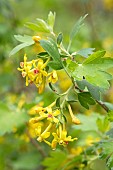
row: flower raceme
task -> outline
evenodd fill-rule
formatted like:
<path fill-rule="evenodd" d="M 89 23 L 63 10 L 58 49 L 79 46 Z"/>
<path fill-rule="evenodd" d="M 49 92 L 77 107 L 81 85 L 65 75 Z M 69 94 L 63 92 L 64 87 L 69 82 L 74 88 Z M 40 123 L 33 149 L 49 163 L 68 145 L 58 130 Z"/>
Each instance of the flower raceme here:
<path fill-rule="evenodd" d="M 72 142 L 78 139 L 76 138 L 72 138 L 71 136 L 67 136 L 66 123 L 63 118 L 62 113 L 60 110 L 60 107 L 59 109 L 55 108 L 52 108 L 55 106 L 56 102 L 56 101 L 50 105 L 44 108 L 39 106 L 35 107 L 34 113 L 35 111 L 35 117 L 31 118 L 29 121 L 29 125 L 30 131 L 34 132 L 33 131 L 33 129 L 36 137 L 37 137 L 37 141 L 41 142 L 43 141 L 50 146 L 53 150 L 56 149 L 57 144 L 62 145 L 65 147 L 67 146 L 69 142 Z M 53 137 L 52 141 L 50 142 L 49 136 Z M 41 127 L 41 122 L 44 122 L 44 125 L 42 126 Z"/>
<path fill-rule="evenodd" d="M 27 61 L 27 57 L 25 53 L 24 58 L 24 62 L 20 62 L 20 68 L 17 69 L 22 72 L 22 77 L 24 78 L 25 76 L 26 80 L 26 86 L 27 86 L 32 83 L 34 83 L 38 89 L 40 94 L 41 93 L 42 93 L 45 87 L 46 82 L 51 83 L 56 83 L 56 82 L 58 79 L 57 75 L 56 70 L 51 71 L 53 72 L 48 73 L 46 69 L 46 67 L 49 61 L 49 58 L 48 58 L 45 63 L 42 59 L 39 58 L 31 61 Z"/>

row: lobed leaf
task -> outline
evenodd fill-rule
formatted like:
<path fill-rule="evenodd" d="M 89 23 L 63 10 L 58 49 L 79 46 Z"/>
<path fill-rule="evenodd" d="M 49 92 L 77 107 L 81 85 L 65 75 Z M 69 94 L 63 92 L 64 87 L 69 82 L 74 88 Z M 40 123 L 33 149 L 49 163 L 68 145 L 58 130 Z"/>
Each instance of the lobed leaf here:
<path fill-rule="evenodd" d="M 80 89 L 83 90 L 84 90 L 86 86 L 88 90 L 93 98 L 99 101 L 100 99 L 100 94 L 104 92 L 104 89 L 101 88 L 97 86 L 95 86 L 91 84 L 84 79 L 81 81 L 76 81 L 77 84 Z"/>
<path fill-rule="evenodd" d="M 78 99 L 81 105 L 87 109 L 89 109 L 89 105 L 94 105 L 95 103 L 95 102 L 89 92 L 80 92 L 82 93 L 78 93 Z"/>
<path fill-rule="evenodd" d="M 42 161 L 42 165 L 44 165 L 47 169 L 48 170 L 53 170 L 57 169 L 58 170 L 62 169 L 62 168 L 64 165 L 65 160 L 67 159 L 67 155 L 63 152 L 59 150 L 55 151 L 57 152 L 51 152 L 50 157 L 45 158 L 43 162 Z"/>
<path fill-rule="evenodd" d="M 98 60 L 96 59 L 99 59 L 103 57 L 105 55 L 106 51 L 102 50 L 103 51 L 98 51 L 89 56 L 84 62 L 83 64 L 92 64 L 90 63 Z"/>
<path fill-rule="evenodd" d="M 86 48 L 82 49 L 76 52 L 72 53 L 72 55 L 77 55 L 78 54 L 86 58 L 91 54 L 92 54 L 95 49 L 96 48 Z"/>
<path fill-rule="evenodd" d="M 108 57 L 103 58 L 105 51 L 98 51 L 89 56 L 83 63 L 84 64 L 77 64 L 76 62 L 72 61 L 71 60 L 67 62 L 67 69 L 68 71 L 75 80 L 79 80 L 80 81 L 84 79 L 91 84 L 95 85 L 93 86 L 98 86 L 99 88 L 108 89 L 110 85 L 109 84 L 108 80 L 110 80 L 112 79 L 112 75 L 106 72 L 106 70 L 112 67 L 113 67 L 113 59 Z M 75 68 L 74 66 L 75 64 Z"/>

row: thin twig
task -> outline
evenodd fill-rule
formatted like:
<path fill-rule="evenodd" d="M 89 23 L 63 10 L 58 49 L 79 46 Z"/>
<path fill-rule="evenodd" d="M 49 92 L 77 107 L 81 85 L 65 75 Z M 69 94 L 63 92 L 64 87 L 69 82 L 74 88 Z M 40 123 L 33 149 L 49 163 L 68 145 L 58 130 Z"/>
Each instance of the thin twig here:
<path fill-rule="evenodd" d="M 109 108 L 103 103 L 101 101 L 95 100 L 106 112 L 109 112 Z M 75 90 L 76 89 L 80 92 L 85 92 L 85 91 L 80 89 L 79 87 L 75 85 L 74 88 L 75 86 Z"/>
<path fill-rule="evenodd" d="M 75 86 L 75 90 L 76 89 L 80 92 L 85 92 L 79 88 L 79 87 L 75 85 L 74 88 Z"/>
<path fill-rule="evenodd" d="M 96 100 L 97 103 L 107 112 L 109 112 L 109 108 L 103 103 L 100 101 Z"/>

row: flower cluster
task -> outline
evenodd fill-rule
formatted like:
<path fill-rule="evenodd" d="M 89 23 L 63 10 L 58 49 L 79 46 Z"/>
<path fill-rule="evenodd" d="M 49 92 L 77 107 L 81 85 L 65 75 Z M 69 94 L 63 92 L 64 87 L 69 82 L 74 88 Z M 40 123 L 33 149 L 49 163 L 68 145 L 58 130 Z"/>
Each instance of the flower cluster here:
<path fill-rule="evenodd" d="M 47 107 L 44 108 L 39 106 L 35 107 L 34 114 L 35 112 L 35 117 L 31 118 L 29 121 L 29 130 L 32 131 L 30 130 L 34 131 L 34 137 L 37 137 L 37 140 L 40 142 L 44 141 L 46 143 L 50 146 L 53 150 L 56 149 L 57 144 L 62 145 L 65 147 L 70 142 L 77 140 L 77 138 L 72 138 L 71 136 L 67 136 L 66 125 L 66 123 L 64 119 L 63 118 L 62 114 L 60 110 L 60 107 L 59 109 L 55 108 L 52 108 L 55 106 L 56 102 L 53 102 L 52 104 Z M 69 104 L 69 112 L 71 116 L 72 120 L 75 124 L 79 124 L 80 122 L 74 115 L 72 112 L 71 107 Z M 44 125 L 43 123 L 44 121 Z"/>
<path fill-rule="evenodd" d="M 38 89 L 40 94 L 44 89 L 46 82 L 51 83 L 56 83 L 56 82 L 58 79 L 56 71 L 54 69 L 52 72 L 48 73 L 46 69 L 46 67 L 49 61 L 49 58 L 48 58 L 45 63 L 42 59 L 39 58 L 31 61 L 27 61 L 27 57 L 25 53 L 24 58 L 24 62 L 20 62 L 20 68 L 17 69 L 22 72 L 22 77 L 24 78 L 25 76 L 26 80 L 26 86 L 27 86 L 32 83 L 34 83 Z"/>

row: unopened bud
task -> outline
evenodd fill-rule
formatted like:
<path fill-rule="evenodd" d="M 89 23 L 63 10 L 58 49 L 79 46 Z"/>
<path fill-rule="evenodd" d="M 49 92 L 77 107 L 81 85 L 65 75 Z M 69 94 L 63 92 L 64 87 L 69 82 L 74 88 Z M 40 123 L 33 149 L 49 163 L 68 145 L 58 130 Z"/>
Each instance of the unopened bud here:
<path fill-rule="evenodd" d="M 32 39 L 37 43 L 39 43 L 39 40 L 41 40 L 41 37 L 39 36 L 33 36 Z"/>
<path fill-rule="evenodd" d="M 73 123 L 77 125 L 81 124 L 80 120 L 76 117 L 73 117 L 72 120 Z"/>

